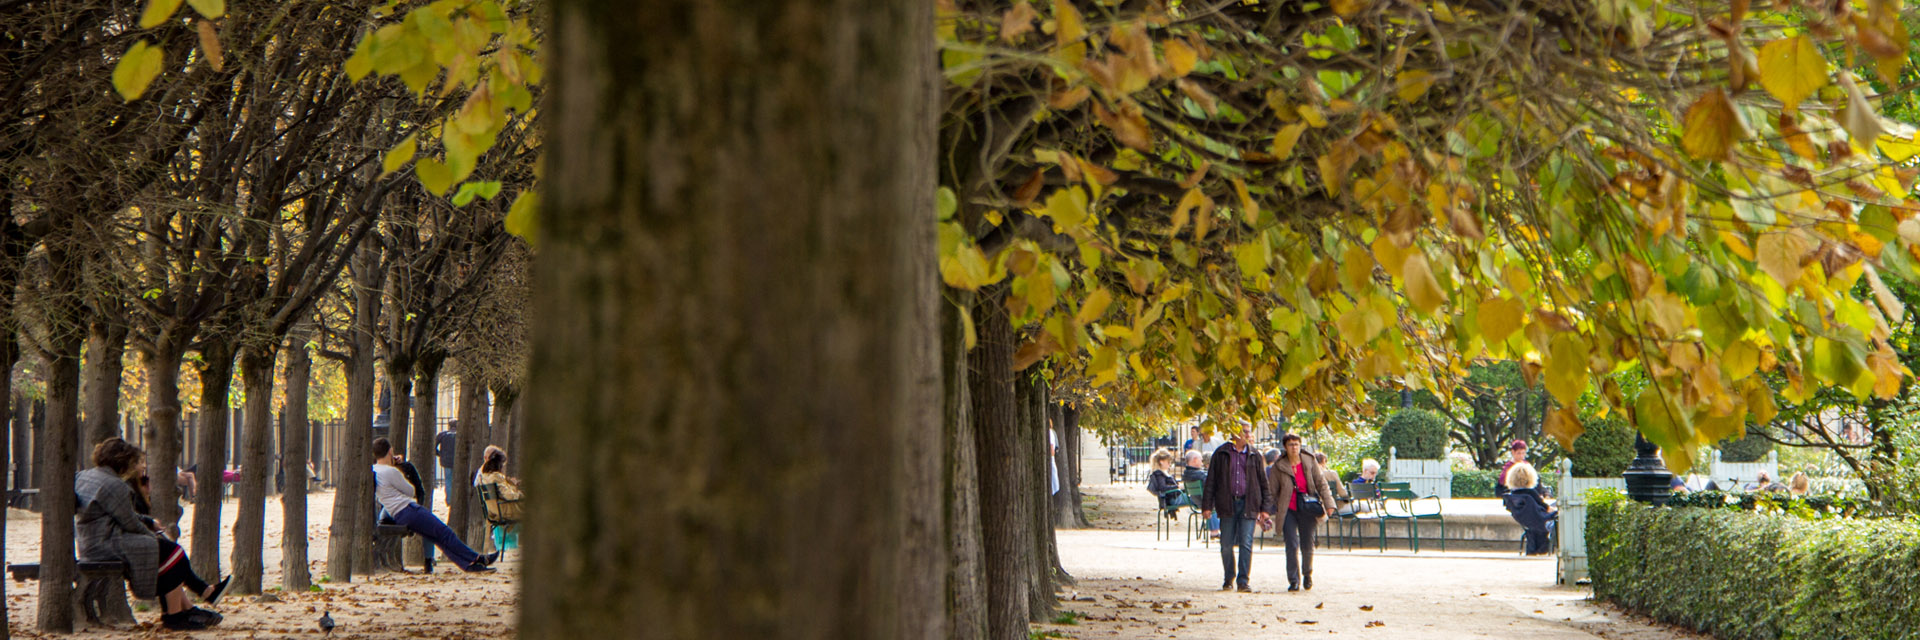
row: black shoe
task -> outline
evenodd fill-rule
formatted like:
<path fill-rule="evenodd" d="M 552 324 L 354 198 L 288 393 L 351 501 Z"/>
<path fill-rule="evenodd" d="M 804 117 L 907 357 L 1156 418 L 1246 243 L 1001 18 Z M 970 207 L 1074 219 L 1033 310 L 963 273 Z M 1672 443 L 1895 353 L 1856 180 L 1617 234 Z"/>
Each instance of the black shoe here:
<path fill-rule="evenodd" d="M 162 614 L 161 619 L 161 627 L 170 630 L 190 631 L 207 629 L 219 623 L 219 619 L 196 614 L 197 609 L 191 609 L 169 614 Z"/>
<path fill-rule="evenodd" d="M 467 573 L 484 573 L 497 571 L 493 568 L 477 562 L 464 569 Z"/>
<path fill-rule="evenodd" d="M 1225 591 L 1230 591 L 1234 588 L 1231 579 L 1223 582 L 1223 584 L 1220 590 L 1224 592 Z"/>
<path fill-rule="evenodd" d="M 1241 585 L 1237 587 L 1237 591 L 1241 593 L 1253 593 L 1253 590 L 1247 585 Z"/>
<path fill-rule="evenodd" d="M 199 621 L 209 627 L 217 625 L 224 621 L 224 616 L 219 613 L 197 607 L 192 607 L 182 612 L 195 620 Z"/>
<path fill-rule="evenodd" d="M 220 579 L 217 583 L 213 585 L 210 593 L 206 594 L 203 599 L 206 604 L 211 605 L 216 604 L 230 583 L 232 576 L 230 575 Z"/>
<path fill-rule="evenodd" d="M 476 558 L 476 562 L 481 565 L 490 566 L 498 561 L 500 554 L 498 551 L 480 555 Z"/>
<path fill-rule="evenodd" d="M 1287 589 L 1287 591 L 1292 592 L 1297 592 L 1301 590 L 1299 585 L 1295 584 L 1290 584 Z"/>
<path fill-rule="evenodd" d="M 1313 589 L 1313 581 L 1310 574 L 1303 577 L 1303 585 L 1304 589 L 1309 590 Z"/>

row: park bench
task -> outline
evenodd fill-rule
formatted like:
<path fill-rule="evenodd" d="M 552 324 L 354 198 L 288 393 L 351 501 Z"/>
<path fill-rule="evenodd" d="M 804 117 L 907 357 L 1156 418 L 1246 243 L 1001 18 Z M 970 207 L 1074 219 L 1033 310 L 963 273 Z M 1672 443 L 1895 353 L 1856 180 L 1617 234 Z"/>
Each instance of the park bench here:
<path fill-rule="evenodd" d="M 493 538 L 494 530 L 517 527 L 521 516 L 520 499 L 504 499 L 499 483 L 485 483 L 477 486 L 478 494 L 484 508 L 485 518 L 489 525 L 489 539 Z M 495 549 L 503 553 L 504 549 Z M 502 534 L 501 539 L 506 539 Z"/>
<path fill-rule="evenodd" d="M 29 489 L 9 489 L 7 492 L 7 506 L 14 508 L 25 509 L 31 509 L 34 500 L 36 499 L 39 489 L 27 488 Z"/>
<path fill-rule="evenodd" d="M 72 593 L 74 620 L 86 622 L 93 625 L 121 629 L 130 628 L 136 624 L 128 599 L 124 576 L 127 567 L 121 561 L 78 561 L 76 565 L 76 586 Z M 39 580 L 41 565 L 37 563 L 8 564 L 7 568 L 14 581 Z"/>
<path fill-rule="evenodd" d="M 402 541 L 415 533 L 404 525 L 377 523 L 374 531 L 373 544 L 375 565 L 379 570 L 405 573 L 402 551 Z M 425 569 L 429 574 L 432 570 L 431 557 L 429 555 Z"/>

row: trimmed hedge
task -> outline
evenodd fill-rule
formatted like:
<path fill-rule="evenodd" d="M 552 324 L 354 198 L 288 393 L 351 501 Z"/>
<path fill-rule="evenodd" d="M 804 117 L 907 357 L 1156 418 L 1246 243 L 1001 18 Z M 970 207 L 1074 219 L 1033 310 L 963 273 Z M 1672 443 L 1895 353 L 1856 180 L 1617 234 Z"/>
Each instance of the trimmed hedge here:
<path fill-rule="evenodd" d="M 1635 431 L 1622 420 L 1615 418 L 1587 420 L 1584 432 L 1574 441 L 1572 450 L 1565 455 L 1572 461 L 1572 472 L 1575 477 L 1616 477 L 1625 471 L 1637 454 L 1634 450 Z"/>
<path fill-rule="evenodd" d="M 1595 490 L 1589 494 L 1586 540 L 1595 596 L 1667 622 L 1682 625 L 1728 640 L 1859 638 L 1898 638 L 1920 628 L 1920 582 L 1910 578 L 1920 572 L 1920 523 L 1896 519 L 1809 519 L 1787 515 L 1700 508 L 1653 508 L 1633 502 L 1615 490 Z"/>
<path fill-rule="evenodd" d="M 1380 432 L 1380 449 L 1382 453 L 1397 450 L 1396 456 L 1406 459 L 1440 459 L 1444 457 L 1450 431 L 1447 421 L 1436 413 L 1420 409 L 1405 409 L 1395 413 L 1387 419 Z"/>
<path fill-rule="evenodd" d="M 1755 434 L 1749 434 L 1743 438 L 1737 439 L 1730 438 L 1719 443 L 1719 448 L 1724 462 L 1735 463 L 1745 463 L 1756 462 L 1766 459 L 1768 453 L 1774 449 L 1774 443 Z"/>
<path fill-rule="evenodd" d="M 1494 496 L 1494 479 L 1498 474 L 1498 470 L 1475 470 L 1454 470 L 1451 480 L 1451 494 L 1453 498 L 1489 498 Z"/>

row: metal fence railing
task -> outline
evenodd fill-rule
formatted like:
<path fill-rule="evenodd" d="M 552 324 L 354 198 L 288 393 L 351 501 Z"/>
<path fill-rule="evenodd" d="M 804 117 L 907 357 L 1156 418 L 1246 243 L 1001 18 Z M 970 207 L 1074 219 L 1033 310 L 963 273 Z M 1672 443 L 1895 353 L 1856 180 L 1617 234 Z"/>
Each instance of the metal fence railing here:
<path fill-rule="evenodd" d="M 1110 477 L 1114 482 L 1145 483 L 1152 470 L 1149 459 L 1156 447 L 1146 446 L 1116 446 L 1108 447 L 1109 471 Z"/>

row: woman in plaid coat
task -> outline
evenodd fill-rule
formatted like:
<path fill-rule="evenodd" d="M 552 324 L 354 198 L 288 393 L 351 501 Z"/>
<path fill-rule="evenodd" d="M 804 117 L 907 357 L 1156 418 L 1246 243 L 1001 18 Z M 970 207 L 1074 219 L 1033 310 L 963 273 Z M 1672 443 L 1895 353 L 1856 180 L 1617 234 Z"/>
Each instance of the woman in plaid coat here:
<path fill-rule="evenodd" d="M 76 545 L 81 561 L 119 561 L 126 564 L 126 577 L 134 596 L 145 599 L 160 596 L 163 606 L 162 625 L 169 629 L 191 630 L 209 628 L 222 620 L 219 614 L 188 605 L 187 587 L 211 605 L 218 599 L 231 578 L 210 585 L 194 574 L 182 548 L 162 536 L 156 523 L 135 513 L 135 491 L 131 483 L 145 474 L 144 452 L 116 436 L 97 444 L 93 452 L 94 467 L 75 475 Z"/>

